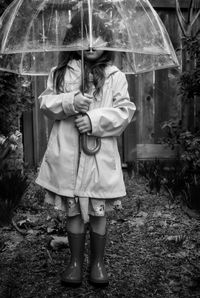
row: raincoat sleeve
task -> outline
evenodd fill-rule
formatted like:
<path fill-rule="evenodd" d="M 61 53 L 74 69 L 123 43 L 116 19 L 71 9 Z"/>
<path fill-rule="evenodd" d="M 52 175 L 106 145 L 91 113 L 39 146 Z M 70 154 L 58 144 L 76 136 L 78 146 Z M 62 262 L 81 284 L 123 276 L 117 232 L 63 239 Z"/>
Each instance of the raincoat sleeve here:
<path fill-rule="evenodd" d="M 113 75 L 113 107 L 104 107 L 91 110 L 87 112 L 88 115 L 91 121 L 92 129 L 91 135 L 100 137 L 119 136 L 124 130 L 131 121 L 132 118 L 136 109 L 135 104 L 131 102 L 128 92 L 128 86 L 126 78 L 124 74 L 120 71 Z"/>
<path fill-rule="evenodd" d="M 47 83 L 47 87 L 45 91 L 39 96 L 40 108 L 48 118 L 55 120 L 61 120 L 78 113 L 75 110 L 73 103 L 74 101 L 74 97 L 78 90 L 76 91 L 66 93 L 56 94 L 53 87 L 53 68 L 48 78 Z"/>

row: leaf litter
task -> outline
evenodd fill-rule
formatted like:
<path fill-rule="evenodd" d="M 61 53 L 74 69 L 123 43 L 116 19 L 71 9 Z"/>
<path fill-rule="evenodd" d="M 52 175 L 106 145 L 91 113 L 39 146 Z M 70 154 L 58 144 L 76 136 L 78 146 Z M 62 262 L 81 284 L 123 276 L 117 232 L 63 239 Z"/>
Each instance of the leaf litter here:
<path fill-rule="evenodd" d="M 28 232 L 22 235 L 11 226 L 0 227 L 0 298 L 6 298 L 10 297 L 17 298 L 50 298 L 81 297 L 96 298 L 100 297 L 169 298 L 177 298 L 200 297 L 200 221 L 198 217 L 192 217 L 190 213 L 186 212 L 181 201 L 171 202 L 167 194 L 162 191 L 158 194 L 149 193 L 146 187 L 146 181 L 141 178 L 129 177 L 125 172 L 125 178 L 127 190 L 127 195 L 123 202 L 123 209 L 108 215 L 108 236 L 105 260 L 110 280 L 109 286 L 104 289 L 95 288 L 88 283 L 89 247 L 89 236 L 87 235 L 85 254 L 84 275 L 82 286 L 76 289 L 62 286 L 60 282 L 60 275 L 70 258 L 68 242 L 66 235 L 66 220 L 63 213 L 54 210 L 48 206 L 42 204 L 42 200 L 37 201 L 37 197 L 34 188 L 29 192 L 29 196 L 24 203 L 17 210 L 15 221 L 19 227 L 24 229 Z"/>

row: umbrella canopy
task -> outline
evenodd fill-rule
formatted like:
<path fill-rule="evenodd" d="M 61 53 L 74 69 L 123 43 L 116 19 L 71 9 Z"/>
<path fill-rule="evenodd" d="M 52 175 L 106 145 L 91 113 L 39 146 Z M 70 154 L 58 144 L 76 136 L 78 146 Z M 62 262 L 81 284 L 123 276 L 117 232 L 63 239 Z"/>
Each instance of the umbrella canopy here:
<path fill-rule="evenodd" d="M 0 54 L 0 71 L 5 71 L 22 75 L 37 76 L 47 76 L 49 73 L 51 68 L 57 64 L 59 52 L 43 52 L 39 53 L 39 52 L 35 53 L 33 52 L 27 53 L 23 52 L 25 53 L 7 54 Z"/>
<path fill-rule="evenodd" d="M 159 69 L 171 67 L 175 67 L 179 65 L 176 55 L 166 30 L 158 15 L 152 7 L 148 0 L 40 0 L 15 0 L 7 9 L 2 16 L 0 20 L 1 31 L 0 36 L 0 69 L 28 75 L 45 75 L 49 73 L 50 68 L 57 64 L 58 54 L 61 51 L 72 51 L 92 49 L 98 49 L 112 51 L 119 53 L 117 56 L 118 66 L 126 73 L 139 73 Z"/>

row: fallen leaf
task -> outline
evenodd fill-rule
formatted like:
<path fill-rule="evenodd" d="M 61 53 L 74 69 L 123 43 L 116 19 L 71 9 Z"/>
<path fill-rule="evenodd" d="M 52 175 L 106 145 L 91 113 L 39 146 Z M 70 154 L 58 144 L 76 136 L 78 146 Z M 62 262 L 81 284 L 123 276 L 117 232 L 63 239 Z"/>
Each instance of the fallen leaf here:
<path fill-rule="evenodd" d="M 50 241 L 49 244 L 49 245 L 51 248 L 56 250 L 64 247 L 68 247 L 69 246 L 68 237 L 56 236 L 52 236 Z"/>

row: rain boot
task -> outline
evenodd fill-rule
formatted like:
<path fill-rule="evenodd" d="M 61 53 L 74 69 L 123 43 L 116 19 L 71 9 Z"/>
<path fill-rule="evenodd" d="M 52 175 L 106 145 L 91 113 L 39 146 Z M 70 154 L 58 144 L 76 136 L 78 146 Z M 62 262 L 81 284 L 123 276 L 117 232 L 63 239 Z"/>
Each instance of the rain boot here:
<path fill-rule="evenodd" d="M 68 232 L 68 238 L 70 251 L 71 253 L 71 257 L 70 262 L 67 268 L 62 275 L 61 278 L 62 283 L 67 284 L 73 286 L 77 286 L 81 284 L 82 280 L 82 276 L 83 262 L 84 257 L 85 237 L 85 233 L 77 234 L 75 234 Z"/>
<path fill-rule="evenodd" d="M 90 234 L 91 257 L 90 271 L 90 275 L 89 280 L 93 285 L 100 286 L 107 286 L 109 282 L 107 274 L 104 263 L 104 253 L 106 241 L 106 235 L 102 235 L 95 233 L 91 231 Z"/>

